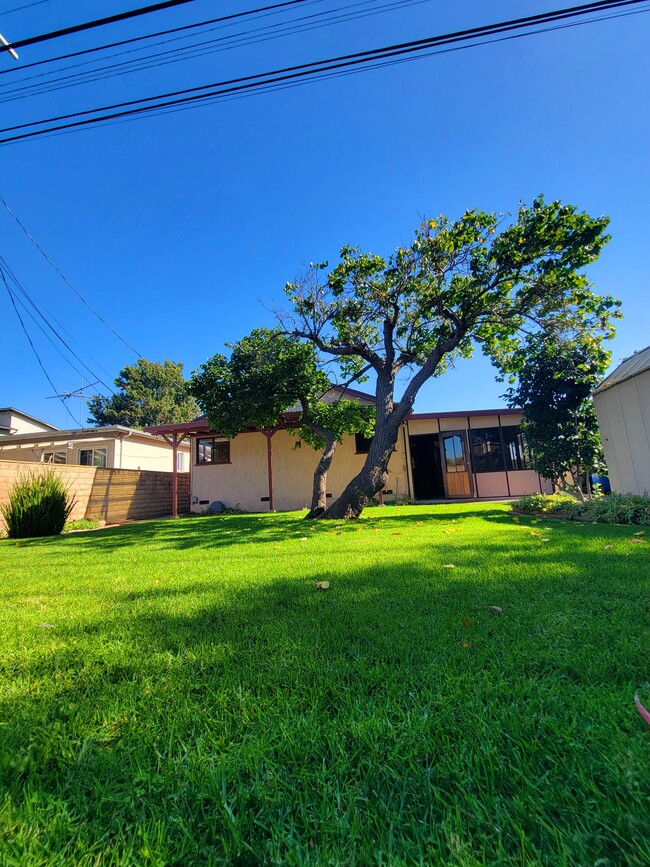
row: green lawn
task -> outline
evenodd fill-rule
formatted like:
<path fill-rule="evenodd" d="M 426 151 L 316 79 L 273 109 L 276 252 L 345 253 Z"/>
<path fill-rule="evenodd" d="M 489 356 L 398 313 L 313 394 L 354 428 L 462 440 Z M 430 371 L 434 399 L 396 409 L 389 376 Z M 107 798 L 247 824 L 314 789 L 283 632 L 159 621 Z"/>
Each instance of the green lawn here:
<path fill-rule="evenodd" d="M 650 544 L 630 528 L 513 518 L 504 504 L 372 509 L 353 524 L 303 523 L 297 514 L 217 517 L 152 522 L 46 540 L 0 542 L 0 865 L 13 865 L 381 864 L 520 865 L 646 865 L 650 863 L 650 731 L 632 705 L 635 688 L 650 706 L 647 615 L 650 579 Z M 313 587 L 323 579 L 332 583 L 325 593 Z"/>

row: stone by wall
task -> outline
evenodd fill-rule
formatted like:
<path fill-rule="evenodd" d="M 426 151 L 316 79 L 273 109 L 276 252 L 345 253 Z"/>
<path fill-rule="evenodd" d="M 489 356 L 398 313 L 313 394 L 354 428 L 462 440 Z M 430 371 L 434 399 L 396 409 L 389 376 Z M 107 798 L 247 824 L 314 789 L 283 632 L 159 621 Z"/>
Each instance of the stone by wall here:
<path fill-rule="evenodd" d="M 109 469 L 72 465 L 48 465 L 48 468 L 61 475 L 76 500 L 71 519 L 91 518 L 97 515 L 103 516 L 109 524 L 167 516 L 172 514 L 172 472 Z M 7 503 L 11 489 L 18 479 L 41 469 L 32 462 L 0 461 L 0 503 Z M 189 473 L 178 473 L 178 494 L 179 514 L 187 514 L 189 510 Z M 0 531 L 5 529 L 0 517 Z"/>

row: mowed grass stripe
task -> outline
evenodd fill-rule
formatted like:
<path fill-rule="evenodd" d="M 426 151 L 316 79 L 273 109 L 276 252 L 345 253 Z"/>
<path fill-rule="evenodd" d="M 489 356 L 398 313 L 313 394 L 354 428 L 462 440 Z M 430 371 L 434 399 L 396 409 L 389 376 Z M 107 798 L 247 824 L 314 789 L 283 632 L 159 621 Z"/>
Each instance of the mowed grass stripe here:
<path fill-rule="evenodd" d="M 0 808 L 0 863 L 37 864 L 590 864 L 646 864 L 650 858 L 647 820 L 649 733 L 631 703 L 635 688 L 650 696 L 647 665 L 648 544 L 630 544 L 630 528 L 512 518 L 505 505 L 471 505 L 369 509 L 359 522 L 307 524 L 296 514 L 199 518 L 152 522 L 25 543 L 1 542 L 0 764 L 5 795 Z M 331 583 L 326 593 L 313 588 L 323 579 Z"/>

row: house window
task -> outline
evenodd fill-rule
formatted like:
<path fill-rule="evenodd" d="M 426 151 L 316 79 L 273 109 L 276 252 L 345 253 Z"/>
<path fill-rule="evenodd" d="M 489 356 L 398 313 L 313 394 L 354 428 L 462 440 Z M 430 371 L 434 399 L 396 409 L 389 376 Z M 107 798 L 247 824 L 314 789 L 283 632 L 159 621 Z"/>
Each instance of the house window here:
<path fill-rule="evenodd" d="M 83 466 L 106 467 L 107 465 L 107 448 L 103 447 L 104 448 L 86 449 L 80 449 L 78 453 L 78 463 Z"/>
<path fill-rule="evenodd" d="M 355 433 L 355 446 L 357 454 L 368 454 L 372 440 L 372 437 L 366 437 L 359 433 Z"/>
<path fill-rule="evenodd" d="M 211 438 L 200 438 L 196 440 L 196 461 L 197 465 L 208 464 L 223 464 L 230 463 L 230 440 Z"/>
<path fill-rule="evenodd" d="M 480 473 L 504 471 L 505 466 L 499 427 L 471 429 L 470 433 L 471 448 L 473 468 L 475 473 Z"/>
<path fill-rule="evenodd" d="M 525 435 L 522 431 L 519 425 L 502 427 L 504 444 L 506 467 L 507 470 L 523 470 L 532 469 L 532 462 L 529 448 L 526 442 Z"/>
<path fill-rule="evenodd" d="M 44 452 L 43 457 L 43 462 L 53 464 L 67 464 L 67 454 L 65 450 L 60 451 L 48 451 Z"/>

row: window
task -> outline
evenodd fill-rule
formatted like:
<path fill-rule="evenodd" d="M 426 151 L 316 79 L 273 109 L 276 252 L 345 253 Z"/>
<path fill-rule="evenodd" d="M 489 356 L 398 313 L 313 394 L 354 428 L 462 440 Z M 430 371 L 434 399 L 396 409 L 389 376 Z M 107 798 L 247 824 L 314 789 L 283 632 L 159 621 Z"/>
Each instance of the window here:
<path fill-rule="evenodd" d="M 230 463 L 230 441 L 226 440 L 214 438 L 200 438 L 196 440 L 196 461 L 197 465 L 206 464 L 219 464 Z"/>
<path fill-rule="evenodd" d="M 355 433 L 355 448 L 357 454 L 368 454 L 372 440 L 372 437 L 366 437 L 359 433 Z"/>
<path fill-rule="evenodd" d="M 54 451 L 44 452 L 43 457 L 43 462 L 53 464 L 67 464 L 67 454 L 65 450 L 60 451 Z"/>
<path fill-rule="evenodd" d="M 453 435 L 443 436 L 443 444 L 445 465 L 445 469 L 448 474 L 467 472 L 467 469 L 463 445 L 463 438 L 459 435 L 455 434 Z"/>
<path fill-rule="evenodd" d="M 506 469 L 511 470 L 521 470 L 532 469 L 532 465 L 530 452 L 526 442 L 525 436 L 519 425 L 502 427 L 505 452 L 506 465 Z"/>
<path fill-rule="evenodd" d="M 504 471 L 505 467 L 499 426 L 473 429 L 469 432 L 470 437 L 473 468 L 476 473 Z"/>
<path fill-rule="evenodd" d="M 107 448 L 103 447 L 104 448 L 86 449 L 80 449 L 78 453 L 78 463 L 83 466 L 106 467 L 107 465 Z"/>

